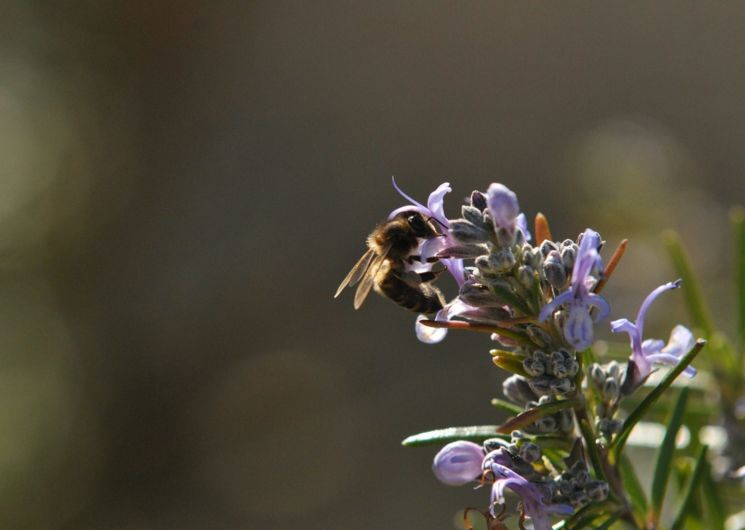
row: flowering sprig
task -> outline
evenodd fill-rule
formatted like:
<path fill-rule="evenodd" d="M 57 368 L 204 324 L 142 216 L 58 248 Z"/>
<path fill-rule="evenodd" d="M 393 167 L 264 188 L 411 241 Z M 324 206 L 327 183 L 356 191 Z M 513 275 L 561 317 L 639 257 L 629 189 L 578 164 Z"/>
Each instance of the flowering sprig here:
<path fill-rule="evenodd" d="M 643 383 L 650 375 L 654 364 L 677 365 L 683 355 L 692 349 L 695 343 L 695 339 L 692 332 L 684 326 L 678 325 L 673 328 L 668 343 L 655 339 L 643 339 L 644 321 L 648 310 L 653 301 L 661 294 L 670 290 L 679 288 L 681 284 L 681 279 L 663 285 L 655 289 L 646 297 L 641 306 L 635 322 L 623 318 L 611 322 L 611 331 L 616 332 L 624 332 L 629 335 L 631 346 L 631 356 L 627 364 L 625 376 L 621 389 L 624 393 L 630 393 Z M 697 369 L 688 365 L 682 372 L 689 377 L 694 377 Z"/>
<path fill-rule="evenodd" d="M 438 236 L 422 242 L 417 250 L 426 266 L 441 260 L 453 275 L 458 293 L 434 317 L 421 315 L 416 320 L 416 337 L 427 343 L 440 342 L 450 328 L 488 332 L 497 347 L 490 352 L 494 364 L 513 373 L 502 385 L 506 400 L 494 400 L 495 405 L 515 415 L 503 425 L 439 430 L 406 439 L 405 446 L 451 439 L 435 456 L 433 470 L 439 480 L 452 486 L 491 484 L 491 498 L 485 514 L 503 525 L 504 509 L 497 515 L 496 506 L 507 507 L 506 489 L 519 497 L 516 509 L 521 518 L 531 519 L 534 530 L 550 530 L 552 517 L 567 517 L 594 503 L 600 516 L 612 510 L 630 524 L 639 527 L 644 519 L 630 502 L 619 465 L 624 442 L 646 408 L 637 408 L 624 420 L 621 416 L 621 401 L 638 390 L 656 364 L 676 366 L 672 378 L 681 372 L 692 377 L 696 370 L 688 365 L 704 343 L 699 341 L 694 349 L 693 334 L 682 325 L 675 326 L 668 342 L 643 338 L 644 319 L 651 302 L 661 293 L 680 286 L 679 281 L 663 285 L 647 296 L 634 322 L 621 318 L 611 322 L 613 332 L 627 332 L 631 340 L 630 357 L 625 367 L 614 361 L 601 366 L 591 352 L 597 324 L 611 313 L 611 305 L 600 293 L 627 247 L 624 240 L 605 266 L 601 254 L 604 244 L 599 233 L 589 227 L 575 240 L 553 241 L 545 216 L 537 215 L 534 241 L 515 193 L 502 184 L 492 183 L 485 192 L 473 191 L 461 209 L 461 218 L 450 219 L 445 216 L 444 196 L 452 190 L 447 182 L 431 193 L 426 206 L 406 195 L 394 182 L 397 191 L 412 204 L 394 209 L 390 217 L 411 209 L 440 225 Z M 639 407 L 647 407 L 660 396 L 661 390 L 648 395 Z M 667 377 L 659 388 L 667 388 L 673 380 Z"/>

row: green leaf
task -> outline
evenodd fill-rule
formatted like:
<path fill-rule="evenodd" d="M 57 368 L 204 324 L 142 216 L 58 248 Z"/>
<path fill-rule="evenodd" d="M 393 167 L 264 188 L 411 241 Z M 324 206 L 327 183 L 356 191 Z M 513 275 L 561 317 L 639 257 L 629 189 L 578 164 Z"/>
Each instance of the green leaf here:
<path fill-rule="evenodd" d="M 689 514 L 696 489 L 701 481 L 705 470 L 707 466 L 706 459 L 707 446 L 703 445 L 700 450 L 698 455 L 692 476 L 690 480 L 681 504 L 672 524 L 671 530 L 682 530 L 686 519 Z"/>
<path fill-rule="evenodd" d="M 720 490 L 718 485 L 714 480 L 711 473 L 711 466 L 706 461 L 706 468 L 703 473 L 702 479 L 702 494 L 704 503 L 706 510 L 709 530 L 725 530 L 725 509 L 722 500 Z"/>
<path fill-rule="evenodd" d="M 499 410 L 507 412 L 510 414 L 515 415 L 520 414 L 524 410 L 522 408 L 507 401 L 497 398 L 493 398 L 491 401 L 491 405 Z"/>
<path fill-rule="evenodd" d="M 595 473 L 596 479 L 607 481 L 604 471 L 601 456 L 595 440 L 595 434 L 593 431 L 586 418 L 578 418 L 580 430 L 584 439 Z"/>
<path fill-rule="evenodd" d="M 605 521 L 599 526 L 596 527 L 595 530 L 607 530 L 620 518 L 622 514 L 619 512 L 612 515 Z"/>
<path fill-rule="evenodd" d="M 571 399 L 543 404 L 523 412 L 519 414 L 502 425 L 498 427 L 498 432 L 503 433 L 511 433 L 512 431 L 521 429 L 533 423 L 539 419 L 547 415 L 553 414 L 561 410 L 577 407 L 580 404 L 578 400 Z"/>
<path fill-rule="evenodd" d="M 666 231 L 663 235 L 663 240 L 675 270 L 683 281 L 683 293 L 690 314 L 696 326 L 703 330 L 705 338 L 709 338 L 714 331 L 714 327 L 710 312 L 702 293 L 700 284 L 691 264 L 690 260 L 678 234 L 673 231 Z"/>
<path fill-rule="evenodd" d="M 620 457 L 620 467 L 622 474 L 624 487 L 632 502 L 633 507 L 637 509 L 642 513 L 646 513 L 648 509 L 648 503 L 646 495 L 635 471 L 631 463 L 626 455 L 622 454 Z"/>
<path fill-rule="evenodd" d="M 601 516 L 605 507 L 606 503 L 591 503 L 582 508 L 577 511 L 570 517 L 553 526 L 553 530 L 578 530 L 592 523 L 593 521 Z"/>
<path fill-rule="evenodd" d="M 730 213 L 730 219 L 732 224 L 735 237 L 735 280 L 738 311 L 737 321 L 738 327 L 738 343 L 737 350 L 739 354 L 740 367 L 742 364 L 743 349 L 745 346 L 745 209 L 739 206 L 732 209 Z"/>
<path fill-rule="evenodd" d="M 658 452 L 657 460 L 653 477 L 651 492 L 651 505 L 648 515 L 648 520 L 652 521 L 655 528 L 659 520 L 669 477 L 671 472 L 671 465 L 675 449 L 675 441 L 678 432 L 682 424 L 688 395 L 688 387 L 682 388 L 668 424 L 667 430 L 662 443 Z"/>
<path fill-rule="evenodd" d="M 611 444 L 612 448 L 617 458 L 621 452 L 632 429 L 654 403 L 682 372 L 696 357 L 700 352 L 702 348 L 706 345 L 706 341 L 699 339 L 691 350 L 680 361 L 676 366 L 669 371 L 660 383 L 649 392 L 649 393 L 633 411 L 629 415 L 624 422 L 621 430 Z"/>
<path fill-rule="evenodd" d="M 499 434 L 495 425 L 487 425 L 484 426 L 453 427 L 429 431 L 410 436 L 403 440 L 402 445 L 408 447 L 444 444 L 460 440 L 470 441 L 478 443 L 491 438 L 502 438 L 508 441 L 510 437 Z"/>

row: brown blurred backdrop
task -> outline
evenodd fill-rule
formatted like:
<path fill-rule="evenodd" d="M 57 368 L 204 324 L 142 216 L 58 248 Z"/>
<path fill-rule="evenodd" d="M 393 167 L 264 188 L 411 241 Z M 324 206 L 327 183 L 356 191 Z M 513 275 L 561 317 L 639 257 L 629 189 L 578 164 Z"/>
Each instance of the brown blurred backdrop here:
<path fill-rule="evenodd" d="M 635 311 L 643 294 L 671 275 L 658 236 L 665 226 L 682 230 L 724 322 L 732 305 L 721 279 L 729 267 L 726 208 L 745 201 L 745 41 L 743 4 L 683 2 L 623 3 L 557 2 L 130 2 L 2 2 L 0 24 L 0 529 L 450 529 L 460 507 L 486 504 L 486 494 L 437 484 L 429 469 L 434 449 L 402 449 L 400 439 L 414 432 L 454 424 L 497 423 L 501 418 L 489 405 L 503 375 L 489 364 L 488 338 L 452 334 L 439 346 L 422 346 L 413 336 L 413 317 L 377 296 L 354 313 L 350 295 L 334 302 L 332 291 L 363 250 L 367 231 L 402 201 L 390 187 L 390 175 L 421 200 L 443 180 L 456 189 L 445 206 L 453 217 L 463 195 L 499 180 L 518 192 L 524 212 L 546 212 L 557 237 L 572 237 L 590 224 L 612 244 L 631 236 L 631 249 L 608 292 L 617 318 Z M 661 334 L 685 318 L 673 296 L 654 310 Z"/>

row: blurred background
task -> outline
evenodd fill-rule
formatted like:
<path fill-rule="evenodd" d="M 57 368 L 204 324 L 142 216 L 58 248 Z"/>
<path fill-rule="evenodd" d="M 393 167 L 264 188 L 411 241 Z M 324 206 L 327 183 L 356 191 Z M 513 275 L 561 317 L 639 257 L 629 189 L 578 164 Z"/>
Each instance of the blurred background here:
<path fill-rule="evenodd" d="M 503 376 L 490 362 L 488 337 L 452 334 L 438 346 L 417 343 L 413 316 L 378 296 L 353 312 L 351 292 L 335 302 L 331 294 L 364 249 L 364 238 L 401 200 L 390 185 L 390 175 L 420 201 L 443 180 L 454 185 L 445 210 L 456 217 L 462 197 L 497 180 L 515 190 L 529 219 L 539 210 L 549 216 L 555 238 L 574 237 L 588 225 L 600 231 L 611 247 L 629 236 L 630 248 L 607 291 L 615 318 L 634 314 L 644 294 L 673 275 L 659 241 L 662 228 L 678 228 L 692 252 L 717 316 L 726 329 L 732 301 L 723 280 L 730 266 L 727 208 L 745 201 L 745 41 L 743 4 L 658 2 L 648 4 L 481 2 L 131 2 L 3 2 L 0 37 L 0 527 L 23 529 L 451 529 L 461 507 L 486 505 L 486 493 L 442 486 L 429 471 L 434 448 L 404 449 L 399 442 L 409 434 L 442 426 L 499 423 L 503 418 L 489 404 Z M 664 337 L 675 322 L 686 322 L 677 293 L 655 305 L 649 334 Z"/>

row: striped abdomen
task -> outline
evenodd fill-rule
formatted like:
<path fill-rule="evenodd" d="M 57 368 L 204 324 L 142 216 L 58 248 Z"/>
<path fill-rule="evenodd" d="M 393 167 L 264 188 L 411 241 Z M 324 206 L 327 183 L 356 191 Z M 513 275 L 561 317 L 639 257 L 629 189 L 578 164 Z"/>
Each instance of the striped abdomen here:
<path fill-rule="evenodd" d="M 385 264 L 379 275 L 375 286 L 376 290 L 399 305 L 414 312 L 424 314 L 433 314 L 443 308 L 443 296 L 440 290 L 427 283 L 411 285 L 394 273 L 395 266 L 391 268 L 390 263 Z"/>

